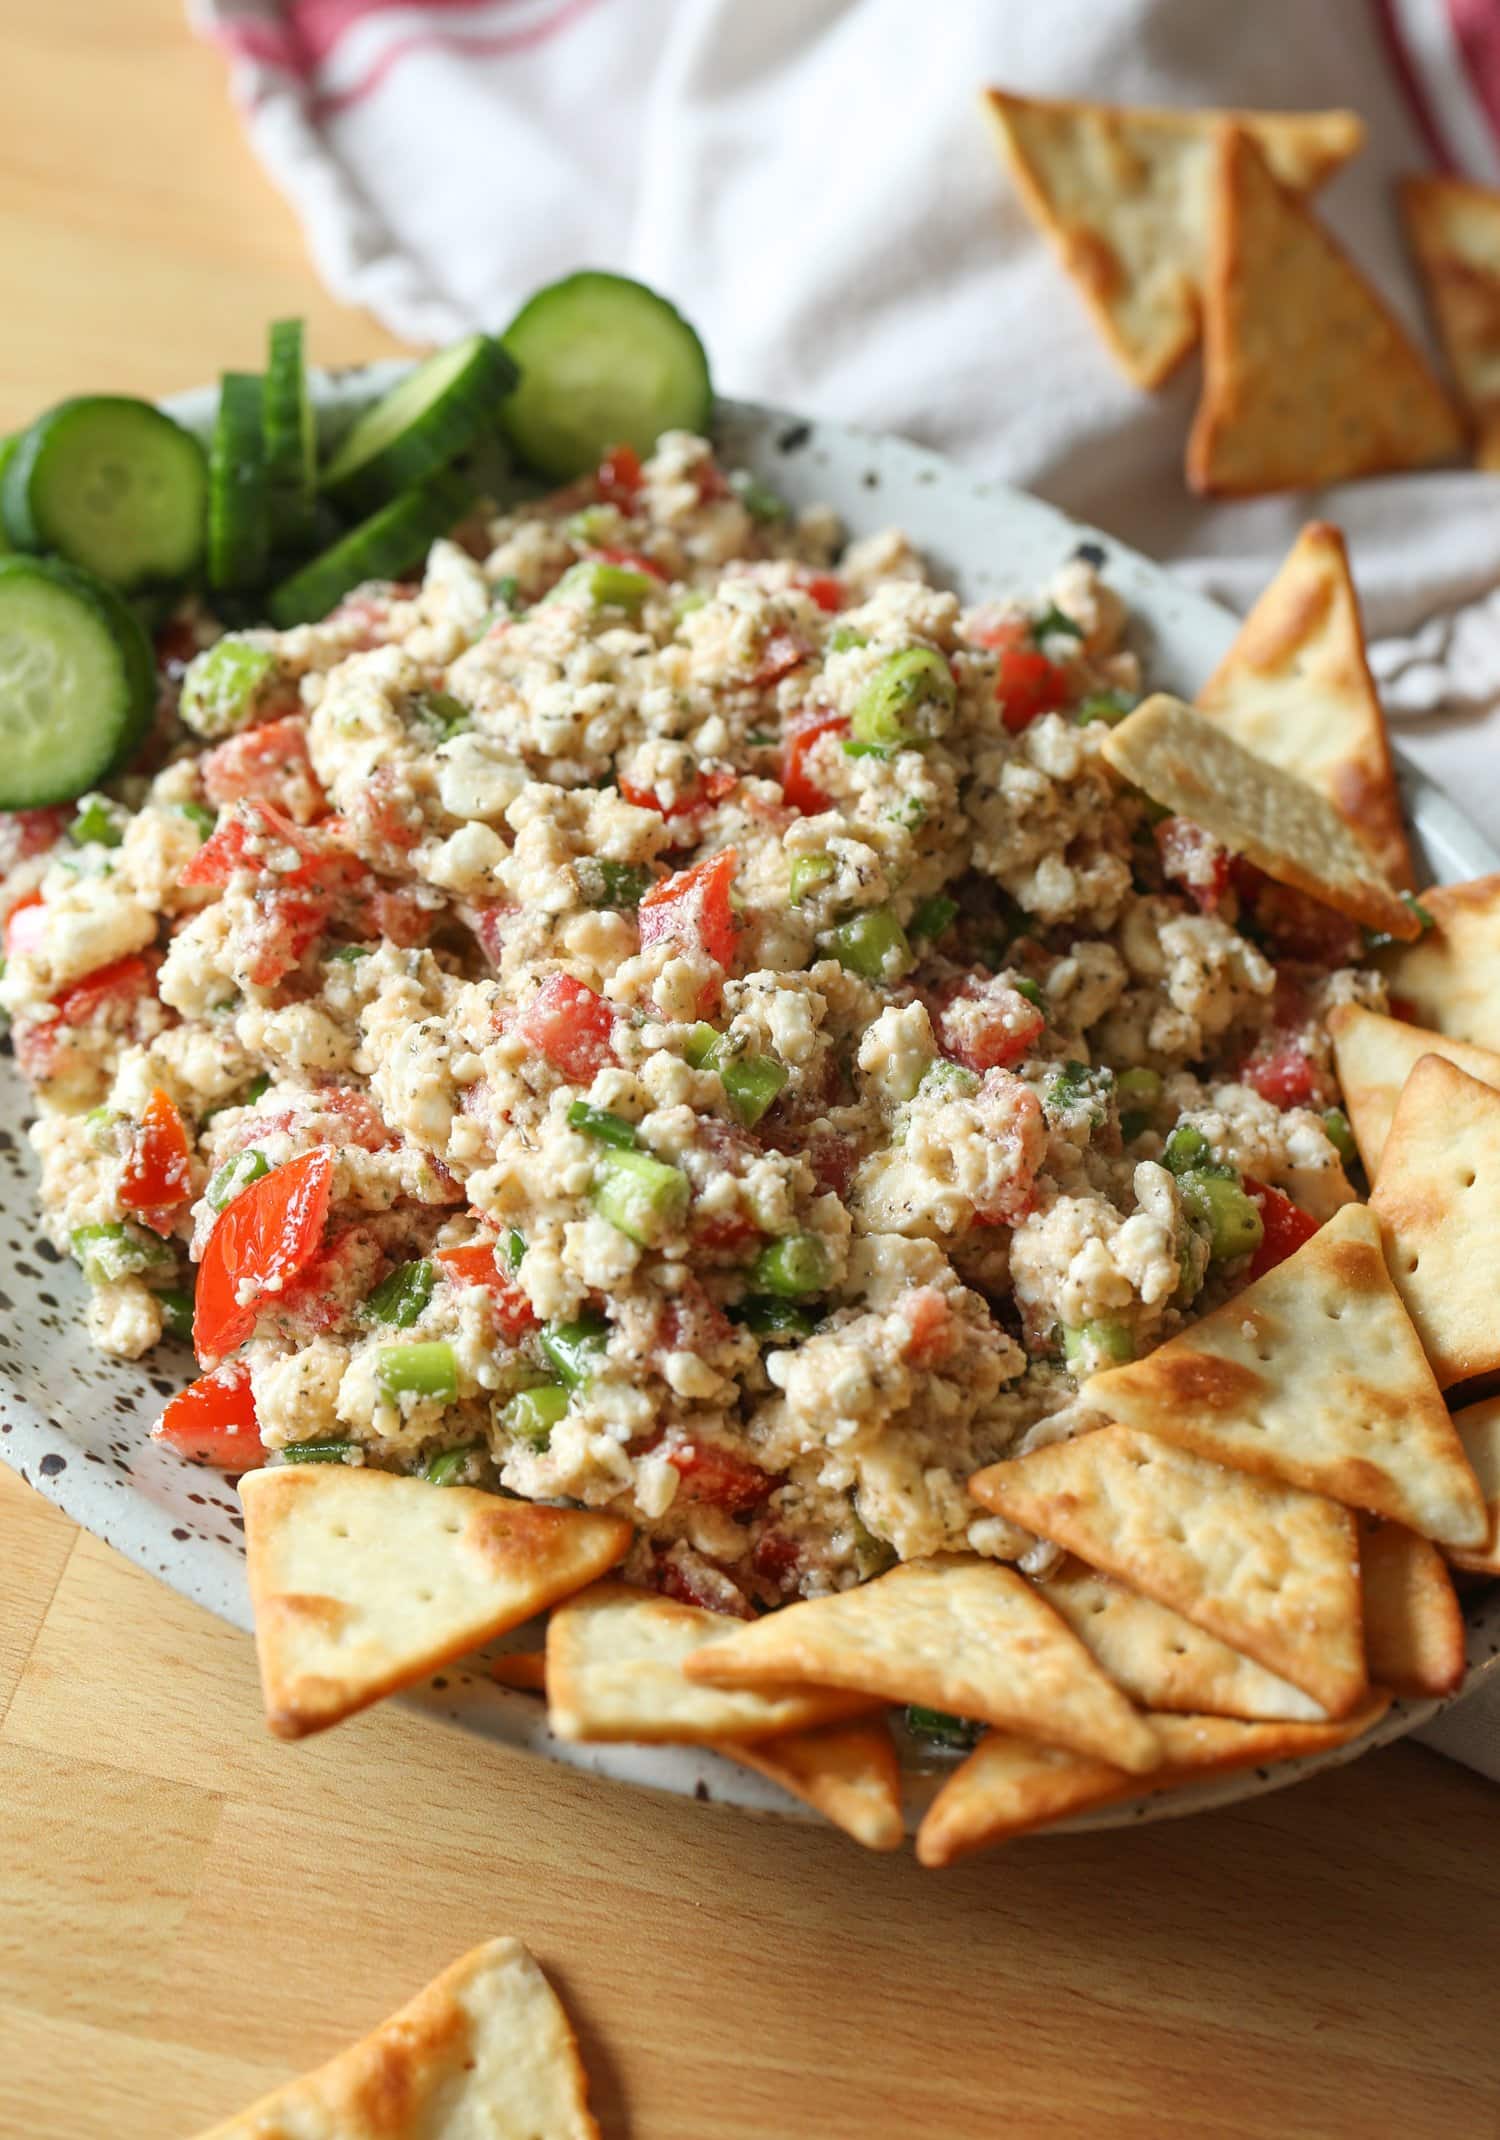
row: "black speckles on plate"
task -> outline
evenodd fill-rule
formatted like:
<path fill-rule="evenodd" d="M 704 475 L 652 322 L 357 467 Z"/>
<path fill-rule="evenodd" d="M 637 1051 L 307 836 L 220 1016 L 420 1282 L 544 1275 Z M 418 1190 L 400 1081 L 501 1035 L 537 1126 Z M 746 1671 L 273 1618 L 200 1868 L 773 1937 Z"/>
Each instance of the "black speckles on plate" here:
<path fill-rule="evenodd" d="M 59 1475 L 67 1469 L 67 1459 L 56 1452 L 49 1452 L 40 1459 L 39 1470 L 42 1476 L 51 1478 Z"/>
<path fill-rule="evenodd" d="M 788 427 L 777 436 L 776 444 L 779 452 L 786 456 L 794 455 L 806 448 L 813 436 L 812 426 L 805 422 L 798 422 Z"/>

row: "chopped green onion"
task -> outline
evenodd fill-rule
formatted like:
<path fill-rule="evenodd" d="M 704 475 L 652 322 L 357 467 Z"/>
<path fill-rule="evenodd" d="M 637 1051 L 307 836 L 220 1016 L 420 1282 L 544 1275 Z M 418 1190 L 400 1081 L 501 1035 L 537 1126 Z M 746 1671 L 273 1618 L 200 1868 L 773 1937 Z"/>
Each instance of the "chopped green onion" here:
<path fill-rule="evenodd" d="M 1039 646 L 1049 635 L 1064 634 L 1081 641 L 1084 636 L 1083 628 L 1054 603 L 1038 617 L 1031 620 L 1029 629 L 1033 642 Z"/>
<path fill-rule="evenodd" d="M 1159 1072 L 1147 1067 L 1124 1069 L 1116 1075 L 1116 1089 L 1121 1097 L 1136 1100 L 1145 1105 L 1152 1105 L 1160 1099 L 1164 1083 Z"/>
<path fill-rule="evenodd" d="M 1210 1148 L 1202 1131 L 1195 1126 L 1180 1122 L 1167 1137 L 1163 1153 L 1163 1164 L 1174 1174 L 1181 1175 L 1190 1170 L 1204 1171 L 1213 1163 Z"/>
<path fill-rule="evenodd" d="M 471 727 L 471 710 L 460 700 L 449 692 L 421 690 L 414 694 L 411 702 L 413 712 L 421 719 L 438 729 L 445 741 Z"/>
<path fill-rule="evenodd" d="M 567 1111 L 567 1122 L 570 1127 L 603 1143 L 621 1149 L 633 1149 L 639 1144 L 635 1126 L 622 1116 L 594 1106 L 582 1099 L 572 1102 Z"/>
<path fill-rule="evenodd" d="M 212 835 L 218 823 L 218 814 L 216 810 L 194 801 L 176 804 L 177 812 L 194 825 L 205 841 Z"/>
<path fill-rule="evenodd" d="M 1096 723 L 1115 726 L 1132 711 L 1136 702 L 1127 694 L 1113 689 L 1089 695 L 1074 710 L 1073 719 L 1077 725 L 1084 726 Z"/>
<path fill-rule="evenodd" d="M 1090 1104 L 1095 1122 L 1103 1120 L 1102 1104 L 1113 1082 L 1113 1074 L 1105 1067 L 1094 1067 L 1076 1060 L 1068 1060 L 1050 1076 L 1044 1096 L 1048 1109 L 1062 1112 L 1086 1102 Z"/>
<path fill-rule="evenodd" d="M 278 679 L 279 663 L 275 652 L 228 635 L 193 659 L 183 675 L 179 704 L 182 721 L 202 737 L 215 738 L 247 725 Z"/>
<path fill-rule="evenodd" d="M 917 938 L 937 938 L 946 932 L 959 912 L 958 902 L 947 895 L 935 895 L 920 902 L 911 917 L 908 927 L 909 936 Z"/>
<path fill-rule="evenodd" d="M 166 1288 L 156 1295 L 162 1314 L 164 1332 L 180 1340 L 190 1340 L 192 1333 L 194 1302 L 193 1292 L 184 1288 Z"/>
<path fill-rule="evenodd" d="M 570 515 L 564 522 L 564 532 L 573 540 L 597 547 L 605 545 L 619 532 L 619 514 L 615 508 L 605 505 L 596 504 L 584 508 Z"/>
<path fill-rule="evenodd" d="M 349 1440 L 311 1440 L 283 1445 L 280 1453 L 283 1463 L 337 1463 L 356 1453 L 359 1445 Z"/>
<path fill-rule="evenodd" d="M 550 601 L 571 596 L 581 597 L 592 608 L 617 608 L 636 616 L 644 602 L 660 586 L 657 581 L 645 573 L 600 560 L 578 562 L 566 571 L 546 599 Z"/>
<path fill-rule="evenodd" d="M 832 1275 L 831 1257 L 820 1237 L 805 1232 L 782 1237 L 767 1244 L 756 1257 L 749 1274 L 752 1285 L 758 1290 L 780 1297 L 794 1299 L 823 1292 L 827 1287 Z"/>
<path fill-rule="evenodd" d="M 688 615 L 700 610 L 708 604 L 710 597 L 706 590 L 700 588 L 686 589 L 673 600 L 673 612 L 675 620 L 678 624 Z"/>
<path fill-rule="evenodd" d="M 957 1750 L 970 1750 L 977 1744 L 981 1729 L 979 1724 L 945 1712 L 909 1704 L 904 1713 L 905 1728 L 914 1736 L 936 1745 Z"/>
<path fill-rule="evenodd" d="M 931 1098 L 940 1096 L 946 1100 L 968 1097 L 979 1091 L 982 1083 L 981 1078 L 964 1066 L 946 1059 L 933 1061 L 924 1072 L 917 1089 L 918 1095 Z"/>
<path fill-rule="evenodd" d="M 837 872 L 837 864 L 832 856 L 825 854 L 808 854 L 795 857 L 792 862 L 789 877 L 790 900 L 793 905 L 800 904 L 806 894 L 833 879 Z"/>
<path fill-rule="evenodd" d="M 1260 1211 L 1237 1181 L 1192 1169 L 1179 1177 L 1179 1186 L 1185 1205 L 1207 1223 L 1211 1258 L 1215 1261 L 1226 1261 L 1250 1253 L 1260 1246 L 1264 1230 Z"/>
<path fill-rule="evenodd" d="M 362 1303 L 361 1314 L 364 1319 L 388 1323 L 400 1328 L 408 1328 L 416 1323 L 430 1302 L 436 1279 L 436 1270 L 432 1262 L 423 1259 L 410 1261 L 392 1270 Z"/>
<path fill-rule="evenodd" d="M 1013 981 L 1010 985 L 1034 1007 L 1046 1011 L 1046 998 L 1040 985 L 1032 978 L 1023 976 Z"/>
<path fill-rule="evenodd" d="M 700 1020 L 692 1026 L 683 1045 L 683 1056 L 691 1067 L 700 1069 L 711 1066 L 711 1056 L 721 1036 L 714 1027 Z"/>
<path fill-rule="evenodd" d="M 854 744 L 891 750 L 929 740 L 941 731 L 956 702 L 956 687 L 948 663 L 934 649 L 913 646 L 885 658 L 870 675 L 856 699 L 850 727 Z"/>
<path fill-rule="evenodd" d="M 1122 1142 L 1131 1143 L 1151 1127 L 1151 1117 L 1149 1113 L 1137 1110 L 1124 1110 L 1120 1116 L 1120 1127 Z"/>
<path fill-rule="evenodd" d="M 789 1074 L 785 1067 L 773 1057 L 747 1056 L 722 1065 L 720 1074 L 726 1095 L 734 1112 L 744 1128 L 753 1128 L 774 1102 L 787 1083 Z"/>
<path fill-rule="evenodd" d="M 747 470 L 739 470 L 731 473 L 728 479 L 730 488 L 753 520 L 760 522 L 777 522 L 787 518 L 788 509 L 784 501 L 771 489 Z"/>
<path fill-rule="evenodd" d="M 70 1237 L 71 1250 L 89 1284 L 101 1285 L 140 1273 L 152 1267 L 175 1264 L 174 1252 L 156 1236 L 137 1232 L 122 1222 L 113 1221 L 88 1225 L 74 1230 Z"/>
<path fill-rule="evenodd" d="M 1421 903 L 1414 893 L 1403 891 L 1400 895 L 1402 901 L 1421 926 L 1424 932 L 1436 928 L 1436 920 L 1428 908 Z"/>
<path fill-rule="evenodd" d="M 523 1441 L 540 1450 L 547 1449 L 553 1429 L 566 1414 L 569 1404 L 569 1390 L 556 1382 L 531 1387 L 515 1394 L 504 1406 L 499 1416 L 499 1425 L 515 1439 Z"/>
<path fill-rule="evenodd" d="M 248 1187 L 268 1174 L 271 1170 L 264 1152 L 258 1148 L 251 1148 L 235 1155 L 217 1170 L 207 1188 L 206 1195 L 210 1208 L 220 1213 Z"/>
<path fill-rule="evenodd" d="M 495 602 L 509 613 L 514 614 L 519 605 L 520 585 L 516 575 L 502 575 L 493 584 L 491 592 Z"/>
<path fill-rule="evenodd" d="M 574 863 L 575 877 L 585 903 L 592 908 L 635 909 L 653 881 L 654 873 L 650 866 L 583 856 Z"/>
<path fill-rule="evenodd" d="M 123 837 L 116 810 L 106 797 L 96 793 L 85 795 L 79 802 L 77 813 L 68 828 L 69 839 L 77 846 L 97 844 L 110 848 L 119 847 Z"/>
<path fill-rule="evenodd" d="M 829 947 L 840 964 L 869 980 L 894 984 L 907 974 L 915 962 L 907 936 L 893 910 L 888 905 L 863 911 L 830 931 Z"/>
<path fill-rule="evenodd" d="M 424 1399 L 450 1400 L 457 1394 L 457 1366 L 452 1346 L 444 1340 L 414 1342 L 381 1348 L 377 1355 L 376 1375 L 386 1395 L 395 1398 L 408 1393 Z"/>
<path fill-rule="evenodd" d="M 526 1253 L 526 1244 L 523 1234 L 517 1229 L 512 1228 L 504 1235 L 504 1247 L 509 1268 L 513 1273 L 519 1269 Z"/>
<path fill-rule="evenodd" d="M 849 625 L 838 625 L 830 635 L 827 645 L 830 652 L 837 653 L 869 645 L 869 634 Z"/>
<path fill-rule="evenodd" d="M 1129 1325 L 1119 1318 L 1101 1318 L 1076 1326 L 1063 1326 L 1062 1341 L 1065 1364 L 1072 1370 L 1092 1371 L 1099 1363 L 1123 1363 L 1135 1358 L 1134 1337 Z"/>
<path fill-rule="evenodd" d="M 679 1230 L 691 1199 L 689 1178 L 681 1169 L 638 1150 L 607 1149 L 602 1153 L 591 1197 L 596 1211 L 632 1240 L 651 1248 Z"/>
<path fill-rule="evenodd" d="M 887 761 L 893 756 L 894 746 L 879 743 L 845 739 L 841 745 L 842 753 L 851 758 L 868 758 Z"/>
<path fill-rule="evenodd" d="M 895 1549 L 889 1542 L 872 1531 L 864 1522 L 856 1508 L 851 1513 L 851 1526 L 854 1536 L 855 1561 L 862 1579 L 867 1580 L 887 1571 L 896 1564 L 899 1557 Z"/>
<path fill-rule="evenodd" d="M 330 963 L 352 964 L 370 955 L 374 947 L 369 945 L 351 943 L 338 946 L 327 955 Z"/>
<path fill-rule="evenodd" d="M 815 1312 L 791 1300 L 770 1295 L 750 1295 L 726 1311 L 730 1320 L 758 1337 L 802 1339 L 812 1335 L 821 1319 Z"/>
<path fill-rule="evenodd" d="M 1325 1132 L 1345 1165 L 1354 1164 L 1358 1159 L 1358 1151 L 1349 1120 L 1344 1111 L 1333 1106 L 1324 1112 L 1322 1119 Z"/>
<path fill-rule="evenodd" d="M 428 1462 L 424 1475 L 428 1482 L 440 1487 L 450 1487 L 460 1483 L 469 1470 L 471 1459 L 482 1452 L 482 1444 L 470 1443 L 440 1452 Z"/>
<path fill-rule="evenodd" d="M 540 1335 L 541 1348 L 564 1386 L 571 1391 L 581 1388 L 591 1379 L 608 1343 L 609 1327 L 602 1315 L 587 1314 L 572 1322 L 549 1325 Z"/>

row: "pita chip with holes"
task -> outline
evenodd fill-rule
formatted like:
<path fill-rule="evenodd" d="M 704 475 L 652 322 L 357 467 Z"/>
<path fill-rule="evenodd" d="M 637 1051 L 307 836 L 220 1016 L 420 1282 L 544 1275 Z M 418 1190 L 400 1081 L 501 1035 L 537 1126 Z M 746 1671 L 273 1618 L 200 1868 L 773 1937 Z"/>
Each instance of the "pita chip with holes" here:
<path fill-rule="evenodd" d="M 631 1541 L 632 1525 L 616 1516 L 540 1507 L 464 1487 L 447 1488 L 367 1467 L 331 1466 L 266 1468 L 241 1479 L 255 1636 L 268 1721 L 278 1735 L 294 1738 L 325 1727 L 426 1676 L 590 1582 L 622 1557 Z"/>
<path fill-rule="evenodd" d="M 1437 1380 L 1444 1388 L 1500 1367 L 1500 1316 L 1495 1303 L 1500 1266 L 1500 1094 L 1437 1055 L 1422 1056 L 1406 1081 L 1386 1141 L 1369 1206 L 1382 1228 L 1390 1274 L 1421 1339 Z M 1482 1503 L 1469 1473 L 1473 1519 L 1461 1535 L 1412 1524 L 1447 1545 L 1473 1548 L 1483 1537 Z"/>
<path fill-rule="evenodd" d="M 690 1676 L 721 1686 L 752 1687 L 798 1680 L 853 1689 L 887 1701 L 936 1708 L 1111 1760 L 1135 1773 L 1149 1770 L 1158 1758 L 1154 1734 L 1060 1618 L 1021 1574 L 1002 1564 L 956 1558 L 909 1562 L 853 1590 L 791 1605 L 692 1655 L 684 1665 Z"/>
<path fill-rule="evenodd" d="M 879 1716 L 743 1745 L 726 1743 L 716 1750 L 765 1776 L 819 1812 L 869 1850 L 886 1851 L 900 1848 L 905 1836 L 899 1759 L 887 1723 Z"/>
<path fill-rule="evenodd" d="M 1441 1697 L 1453 1692 L 1461 1682 L 1465 1666 L 1465 1642 L 1462 1612 L 1441 1552 L 1429 1542 L 1402 1526 L 1363 1518 L 1360 1524 L 1360 1552 L 1366 1661 L 1371 1681 L 1399 1695 Z"/>
<path fill-rule="evenodd" d="M 1186 456 L 1189 482 L 1200 494 L 1235 495 L 1318 487 L 1380 472 L 1422 467 L 1455 457 L 1464 447 L 1463 427 L 1437 379 L 1397 319 L 1300 198 L 1279 184 L 1252 136 L 1240 127 L 1222 129 L 1204 287 L 1204 382 Z"/>
<path fill-rule="evenodd" d="M 1343 1100 L 1365 1170 L 1373 1182 L 1377 1173 L 1392 1120 L 1406 1079 L 1424 1054 L 1439 1055 L 1478 1080 L 1500 1090 L 1500 1053 L 1437 1035 L 1421 1027 L 1350 1004 L 1337 1005 L 1326 1017 Z"/>
<path fill-rule="evenodd" d="M 1145 1710 L 1210 1714 L 1252 1719 L 1323 1721 L 1322 1707 L 1300 1689 L 1236 1651 L 1179 1614 L 1074 1560 L 1038 1584 L 1045 1596 L 1114 1681 Z"/>
<path fill-rule="evenodd" d="M 1246 748 L 1309 783 L 1326 797 L 1392 884 L 1408 890 L 1415 884 L 1384 716 L 1368 666 L 1359 607 L 1340 530 L 1316 521 L 1303 529 L 1280 571 L 1251 610 L 1229 652 L 1197 697 L 1197 705 Z"/>
<path fill-rule="evenodd" d="M 599 2140 L 599 2129 L 587 2105 L 587 2081 L 568 2017 L 539 1967 L 519 1940 L 497 1937 L 462 1957 L 368 2036 L 310 2074 L 287 2084 L 201 2136 L 199 2140 L 475 2140 Z"/>
<path fill-rule="evenodd" d="M 969 1492 L 985 1506 L 1066 1547 L 1090 1565 L 1165 1605 L 1309 1694 L 1332 1717 L 1357 1707 L 1367 1690 L 1361 1633 L 1357 1539 L 1352 1515 L 1323 1497 L 1226 1468 L 1128 1425 L 1104 1427 L 991 1466 L 970 1478 Z"/>
<path fill-rule="evenodd" d="M 546 1679 L 549 1724 L 556 1736 L 568 1741 L 715 1744 L 725 1740 L 751 1741 L 851 1718 L 875 1706 L 864 1696 L 797 1682 L 797 1674 L 785 1674 L 786 1684 L 743 1690 L 704 1685 L 684 1676 L 683 1659 L 742 1629 L 743 1622 L 616 1582 L 599 1582 L 553 1612 L 547 1628 Z"/>
<path fill-rule="evenodd" d="M 1423 891 L 1421 903 L 1434 925 L 1416 941 L 1391 947 L 1378 960 L 1394 995 L 1408 1004 L 1414 1021 L 1448 1037 L 1500 1052 L 1500 876 L 1499 872 L 1476 879 Z"/>
<path fill-rule="evenodd" d="M 1235 1721 L 1217 1716 L 1152 1715 L 1150 1720 L 1163 1745 L 1163 1766 L 1145 1781 L 1064 1750 L 1044 1747 L 997 1732 L 989 1734 L 948 1780 L 927 1811 L 916 1837 L 916 1855 L 923 1866 L 941 1869 L 978 1850 L 1103 1805 L 1146 1792 L 1152 1795 L 1200 1781 L 1214 1774 L 1306 1756 L 1351 1742 L 1371 1728 L 1389 1708 L 1389 1696 L 1376 1692 L 1353 1714 L 1336 1722 Z"/>
<path fill-rule="evenodd" d="M 1448 1553 L 1452 1564 L 1468 1572 L 1500 1576 L 1500 1397 L 1491 1397 L 1455 1412 L 1453 1421 L 1477 1478 L 1486 1506 L 1489 1530 L 1481 1546 Z"/>
<path fill-rule="evenodd" d="M 1479 468 L 1500 471 L 1500 192 L 1448 177 L 1426 175 L 1403 178 L 1398 190 L 1404 224 L 1452 374 L 1474 430 L 1475 457 Z"/>
<path fill-rule="evenodd" d="M 1101 748 L 1116 772 L 1160 805 L 1204 828 L 1232 852 L 1245 856 L 1269 876 L 1308 895 L 1365 926 L 1404 940 L 1420 933 L 1421 923 L 1389 885 L 1332 804 L 1306 781 L 1253 753 L 1220 723 L 1168 695 L 1154 694 L 1109 732 Z"/>
<path fill-rule="evenodd" d="M 1361 147 L 1365 128 L 1353 112 L 1269 113 L 1167 110 L 1036 99 L 991 88 L 984 96 L 984 110 L 1025 206 L 1079 286 L 1105 342 L 1129 378 L 1146 389 L 1160 385 L 1199 338 L 1203 276 L 1213 190 L 1216 128 L 1230 118 L 1254 135 L 1282 183 L 1299 190 L 1317 186 Z"/>
<path fill-rule="evenodd" d="M 1215 1310 L 1139 1360 L 1092 1376 L 1082 1391 L 1086 1402 L 1111 1417 L 1257 1476 L 1281 1480 L 1399 1522 L 1441 1542 L 1465 1546 L 1480 1536 L 1483 1507 L 1424 1350 L 1388 1271 L 1379 1222 L 1369 1207 L 1348 1203 L 1296 1252 Z"/>

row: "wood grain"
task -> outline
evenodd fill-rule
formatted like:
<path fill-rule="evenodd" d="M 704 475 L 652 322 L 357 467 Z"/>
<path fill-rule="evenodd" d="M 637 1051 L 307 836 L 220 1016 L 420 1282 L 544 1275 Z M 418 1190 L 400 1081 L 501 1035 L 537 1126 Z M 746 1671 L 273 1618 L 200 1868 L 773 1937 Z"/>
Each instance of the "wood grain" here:
<path fill-rule="evenodd" d="M 500 1930 L 522 1935 L 556 1979 L 577 2020 L 608 2140 L 980 2140 L 980 2136 L 1341 2140 L 1399 2132 L 1411 2140 L 1500 2133 L 1500 2035 L 1492 2019 L 1500 1937 L 1500 1801 L 1490 1785 L 1406 1746 L 1244 1810 L 1113 1838 L 1032 1841 L 944 1876 L 861 1854 L 839 1837 L 605 1785 L 433 1727 L 394 1706 L 295 1748 L 264 1734 L 249 1644 L 84 1535 L 0 1468 L 0 2130 L 47 2140 L 159 2140 L 191 2133 L 363 2032 L 471 1943 Z M 315 286 L 289 213 L 259 175 L 227 105 L 219 59 L 189 39 L 177 0 L 0 0 L 0 244 L 10 297 L 0 353 L 0 428 L 83 387 L 162 392 L 256 358 L 267 318 L 301 311 L 325 362 L 387 353 L 388 339 Z"/>

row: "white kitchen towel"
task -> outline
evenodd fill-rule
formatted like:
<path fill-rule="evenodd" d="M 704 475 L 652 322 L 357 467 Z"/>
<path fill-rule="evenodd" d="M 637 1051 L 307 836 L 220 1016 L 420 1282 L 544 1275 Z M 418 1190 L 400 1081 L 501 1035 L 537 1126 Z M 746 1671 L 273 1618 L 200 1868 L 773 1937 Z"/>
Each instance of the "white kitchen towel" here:
<path fill-rule="evenodd" d="M 259 155 L 300 213 L 316 265 L 334 292 L 417 344 L 504 324 L 531 288 L 579 264 L 620 268 L 669 292 L 702 330 L 724 390 L 915 437 L 1034 492 L 1176 566 L 1199 585 L 1247 607 L 1307 517 L 1330 517 L 1347 529 L 1372 629 L 1398 637 L 1381 652 L 1405 748 L 1500 840 L 1500 618 L 1465 607 L 1500 583 L 1500 478 L 1454 469 L 1234 505 L 1203 504 L 1185 489 L 1181 461 L 1197 385 L 1195 363 L 1155 397 L 1123 381 L 995 159 L 976 101 L 987 81 L 1025 92 L 1180 105 L 1354 106 L 1370 129 L 1366 151 L 1320 195 L 1320 213 L 1418 336 L 1426 337 L 1420 295 L 1393 211 L 1393 179 L 1439 161 L 1500 184 L 1500 9 L 1495 0 L 1045 0 L 942 0 L 375 0 L 191 0 L 192 19 L 230 55 L 234 92 Z"/>

